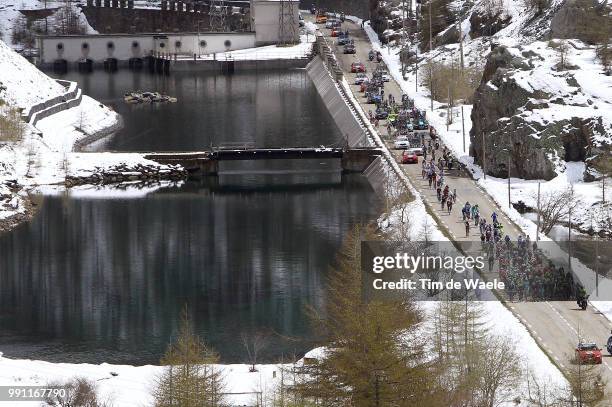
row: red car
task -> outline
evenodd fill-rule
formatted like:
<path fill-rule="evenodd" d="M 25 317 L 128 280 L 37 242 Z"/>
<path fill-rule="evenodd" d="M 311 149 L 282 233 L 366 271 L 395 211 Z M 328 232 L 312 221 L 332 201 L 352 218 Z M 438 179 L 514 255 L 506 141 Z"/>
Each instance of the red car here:
<path fill-rule="evenodd" d="M 597 347 L 596 343 L 579 343 L 575 350 L 576 362 L 585 364 L 587 363 L 602 364 L 602 353 L 601 349 Z"/>
<path fill-rule="evenodd" d="M 340 29 L 339 28 L 336 28 L 332 29 L 331 33 L 331 37 L 338 37 L 340 33 Z"/>
<path fill-rule="evenodd" d="M 362 72 L 366 72 L 366 68 L 364 64 L 360 62 L 355 62 L 351 64 L 351 72 L 354 73 Z"/>
<path fill-rule="evenodd" d="M 417 155 L 414 151 L 406 150 L 402 152 L 401 163 L 403 164 L 407 164 L 411 163 L 414 164 L 418 164 L 418 157 Z"/>

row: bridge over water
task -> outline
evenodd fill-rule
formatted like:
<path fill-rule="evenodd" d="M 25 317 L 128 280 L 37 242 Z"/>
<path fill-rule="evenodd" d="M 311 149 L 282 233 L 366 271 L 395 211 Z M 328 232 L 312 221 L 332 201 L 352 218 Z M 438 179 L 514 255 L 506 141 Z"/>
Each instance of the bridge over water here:
<path fill-rule="evenodd" d="M 143 158 L 162 164 L 180 165 L 190 172 L 205 175 L 216 175 L 219 171 L 219 162 L 224 161 L 253 160 L 269 160 L 318 159 L 340 159 L 342 170 L 346 172 L 364 172 L 372 162 L 382 155 L 382 150 L 378 148 L 357 148 L 309 147 L 293 147 L 291 148 L 222 148 L 199 152 L 180 152 L 144 153 Z"/>

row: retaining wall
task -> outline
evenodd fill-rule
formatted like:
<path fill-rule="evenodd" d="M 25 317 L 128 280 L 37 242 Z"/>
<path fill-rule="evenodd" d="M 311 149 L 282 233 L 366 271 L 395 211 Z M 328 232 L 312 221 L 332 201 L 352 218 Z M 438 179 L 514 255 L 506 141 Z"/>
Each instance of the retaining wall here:
<path fill-rule="evenodd" d="M 22 115 L 23 120 L 34 125 L 36 124 L 31 122 L 33 117 L 44 110 L 50 108 L 63 102 L 66 102 L 70 100 L 75 99 L 80 91 L 76 82 L 65 81 L 61 80 L 57 80 L 57 82 L 65 87 L 67 91 L 63 94 L 52 98 L 31 106 L 29 109 L 25 109 Z"/>
<path fill-rule="evenodd" d="M 32 115 L 30 122 L 35 127 L 39 120 L 46 118 L 52 115 L 71 108 L 80 105 L 82 98 L 82 92 L 80 88 L 77 88 L 77 94 L 72 98 L 61 102 L 51 106 Z"/>
<path fill-rule="evenodd" d="M 201 71 L 222 72 L 226 71 L 227 64 L 233 62 L 234 72 L 266 70 L 305 68 L 308 64 L 310 60 L 309 58 L 297 58 L 293 59 L 252 60 L 218 61 L 210 60 L 206 61 L 180 60 L 171 62 L 170 72 L 197 72 Z"/>
<path fill-rule="evenodd" d="M 321 58 L 315 58 L 307 65 L 306 70 L 309 76 L 313 81 L 318 92 L 322 98 L 327 108 L 350 147 L 363 147 L 368 145 L 366 130 L 355 116 L 352 111 L 347 101 L 339 89 L 336 80 L 332 76 Z"/>

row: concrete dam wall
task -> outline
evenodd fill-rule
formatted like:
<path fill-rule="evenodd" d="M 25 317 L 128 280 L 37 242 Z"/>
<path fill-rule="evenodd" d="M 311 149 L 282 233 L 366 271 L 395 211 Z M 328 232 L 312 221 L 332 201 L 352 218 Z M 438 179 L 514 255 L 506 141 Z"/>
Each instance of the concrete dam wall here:
<path fill-rule="evenodd" d="M 323 62 L 319 57 L 315 57 L 307 66 L 306 69 L 309 76 L 313 81 L 318 92 L 322 98 L 328 110 L 332 116 L 336 124 L 346 140 L 349 147 L 363 147 L 368 145 L 366 131 L 354 115 L 337 86 L 335 81 Z"/>

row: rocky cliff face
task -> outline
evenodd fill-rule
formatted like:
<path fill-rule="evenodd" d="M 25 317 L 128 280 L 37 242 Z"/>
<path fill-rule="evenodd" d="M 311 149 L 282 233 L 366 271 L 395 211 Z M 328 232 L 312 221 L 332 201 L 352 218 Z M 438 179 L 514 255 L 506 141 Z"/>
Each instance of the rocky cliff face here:
<path fill-rule="evenodd" d="M 554 49 L 554 44 L 536 42 L 528 46 L 515 48 L 497 46 L 489 55 L 481 83 L 476 92 L 472 118 L 473 126 L 471 131 L 472 153 L 477 163 L 484 166 L 488 174 L 500 177 L 507 177 L 509 164 L 511 176 L 529 179 L 552 179 L 567 161 L 583 161 L 587 163 L 586 180 L 612 169 L 612 96 L 603 88 L 593 84 L 612 86 L 612 78 L 603 75 L 597 63 L 594 50 L 581 43 L 574 42 L 565 49 L 565 62 L 560 62 L 560 51 Z"/>
<path fill-rule="evenodd" d="M 551 20 L 550 31 L 551 38 L 566 39 L 572 38 L 579 39 L 588 43 L 594 43 L 610 35 L 610 27 L 612 24 L 612 19 L 610 15 L 611 9 L 606 3 L 599 4 L 593 0 L 566 0 L 555 13 Z"/>
<path fill-rule="evenodd" d="M 469 19 L 470 23 L 470 31 L 469 33 L 471 38 L 476 38 L 484 36 L 491 36 L 508 26 L 511 21 L 511 16 L 504 14 L 501 9 L 490 12 L 486 10 L 477 9 L 472 12 Z"/>

